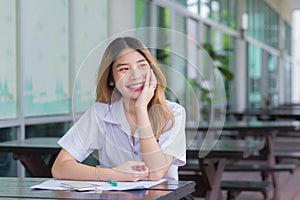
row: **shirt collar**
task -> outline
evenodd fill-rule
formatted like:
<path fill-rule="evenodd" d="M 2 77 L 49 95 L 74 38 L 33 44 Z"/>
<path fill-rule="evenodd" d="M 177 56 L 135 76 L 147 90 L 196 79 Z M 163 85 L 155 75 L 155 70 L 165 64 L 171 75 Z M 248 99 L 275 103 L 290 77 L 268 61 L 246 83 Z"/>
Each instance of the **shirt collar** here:
<path fill-rule="evenodd" d="M 124 109 L 123 102 L 123 98 L 119 98 L 121 99 L 115 101 L 110 104 L 110 110 L 106 116 L 105 115 L 104 121 L 110 123 L 115 124 L 119 124 L 121 129 L 127 133 L 131 133 L 130 126 L 127 120 Z"/>

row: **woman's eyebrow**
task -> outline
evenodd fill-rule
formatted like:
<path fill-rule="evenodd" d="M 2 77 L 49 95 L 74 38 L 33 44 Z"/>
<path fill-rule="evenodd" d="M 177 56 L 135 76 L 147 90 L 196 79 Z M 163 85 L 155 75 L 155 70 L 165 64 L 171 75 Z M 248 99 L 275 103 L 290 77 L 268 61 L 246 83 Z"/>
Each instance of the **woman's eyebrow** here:
<path fill-rule="evenodd" d="M 116 67 L 127 66 L 129 64 L 127 63 L 118 63 L 116 66 Z"/>
<path fill-rule="evenodd" d="M 136 63 L 146 62 L 145 61 L 147 60 L 143 58 L 143 59 L 137 61 Z"/>
<path fill-rule="evenodd" d="M 118 63 L 116 66 L 117 67 L 126 66 L 129 64 L 127 63 Z M 145 60 L 144 58 L 139 60 L 135 63 L 139 63 L 146 62 L 146 59 Z"/>

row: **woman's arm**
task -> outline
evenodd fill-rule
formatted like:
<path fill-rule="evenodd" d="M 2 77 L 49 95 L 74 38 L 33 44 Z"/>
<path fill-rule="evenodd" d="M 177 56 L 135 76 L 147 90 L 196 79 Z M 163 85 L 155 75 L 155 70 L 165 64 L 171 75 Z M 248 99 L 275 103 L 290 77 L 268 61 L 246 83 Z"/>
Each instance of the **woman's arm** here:
<path fill-rule="evenodd" d="M 107 181 L 110 179 L 114 181 L 137 181 L 143 179 L 148 176 L 148 170 L 147 166 L 144 170 L 135 170 L 140 166 L 145 164 L 143 162 L 135 161 L 129 161 L 122 164 L 114 168 L 98 168 L 77 162 L 75 158 L 65 150 L 63 148 L 58 155 L 55 161 L 51 170 L 52 171 L 52 175 L 54 179 L 77 180 L 86 180 L 99 181 Z"/>
<path fill-rule="evenodd" d="M 153 70 L 149 67 L 146 75 L 144 87 L 142 91 L 135 104 L 136 117 L 137 123 L 137 128 L 139 131 L 140 143 L 142 154 L 143 160 L 149 168 L 149 177 L 148 175 L 149 180 L 157 180 L 165 176 L 173 160 L 173 157 L 162 152 L 153 132 L 148 114 L 147 107 L 151 99 L 153 98 L 155 89 L 157 84 L 157 81 L 155 76 Z"/>
<path fill-rule="evenodd" d="M 139 109 L 136 110 L 138 116 L 139 116 L 137 120 L 138 121 L 138 125 L 140 140 L 140 144 L 142 152 L 143 161 L 145 162 L 148 167 L 149 171 L 149 177 L 148 175 L 149 180 L 157 180 L 165 176 L 169 169 L 173 161 L 173 157 L 162 152 L 153 132 L 148 115 L 147 110 Z"/>

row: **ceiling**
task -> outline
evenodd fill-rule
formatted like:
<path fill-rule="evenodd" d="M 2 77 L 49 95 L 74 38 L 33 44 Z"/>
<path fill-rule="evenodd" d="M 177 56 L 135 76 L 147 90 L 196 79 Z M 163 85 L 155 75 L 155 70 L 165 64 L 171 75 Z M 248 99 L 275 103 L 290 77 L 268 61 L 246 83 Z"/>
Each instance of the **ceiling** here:
<path fill-rule="evenodd" d="M 300 9 L 300 0 L 282 0 L 283 3 L 285 3 L 289 4 L 293 11 L 295 9 Z"/>

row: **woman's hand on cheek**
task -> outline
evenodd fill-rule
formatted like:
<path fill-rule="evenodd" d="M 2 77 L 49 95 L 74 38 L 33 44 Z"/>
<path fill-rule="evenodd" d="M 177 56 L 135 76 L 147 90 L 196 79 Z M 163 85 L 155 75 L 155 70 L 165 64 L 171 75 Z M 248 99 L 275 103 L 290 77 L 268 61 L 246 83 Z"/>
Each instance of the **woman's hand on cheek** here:
<path fill-rule="evenodd" d="M 155 89 L 156 89 L 157 81 L 157 80 L 152 69 L 149 67 L 147 70 L 144 87 L 136 102 L 136 108 L 143 108 L 147 109 L 147 106 L 154 95 Z"/>

